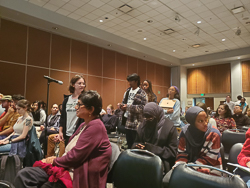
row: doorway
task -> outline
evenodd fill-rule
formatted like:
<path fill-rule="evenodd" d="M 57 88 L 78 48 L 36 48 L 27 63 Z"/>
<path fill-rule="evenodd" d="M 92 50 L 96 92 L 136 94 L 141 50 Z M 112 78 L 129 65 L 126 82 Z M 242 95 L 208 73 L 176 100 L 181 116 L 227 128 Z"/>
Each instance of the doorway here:
<path fill-rule="evenodd" d="M 203 97 L 199 97 L 201 98 L 194 98 L 194 103 L 195 107 L 198 103 L 202 102 L 200 103 L 205 103 L 207 107 L 210 107 L 210 109 L 214 109 L 214 98 L 212 97 L 205 97 L 207 98 Z"/>

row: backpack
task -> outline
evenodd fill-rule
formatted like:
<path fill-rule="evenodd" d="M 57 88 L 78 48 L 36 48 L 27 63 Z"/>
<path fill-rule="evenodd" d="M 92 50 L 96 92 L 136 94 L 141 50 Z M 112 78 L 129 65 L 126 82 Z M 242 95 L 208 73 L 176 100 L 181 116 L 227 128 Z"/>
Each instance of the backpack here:
<path fill-rule="evenodd" d="M 15 182 L 14 181 L 14 179 L 19 170 L 21 170 L 21 163 L 20 158 L 16 155 L 10 156 L 6 155 L 2 155 L 0 161 L 0 178 L 1 180 L 5 180 L 11 183 Z"/>

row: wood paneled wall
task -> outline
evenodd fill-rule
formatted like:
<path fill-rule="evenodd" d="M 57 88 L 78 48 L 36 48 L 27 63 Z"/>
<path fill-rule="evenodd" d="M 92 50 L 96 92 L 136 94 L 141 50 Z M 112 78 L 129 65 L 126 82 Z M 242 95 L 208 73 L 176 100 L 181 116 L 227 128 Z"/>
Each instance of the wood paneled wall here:
<path fill-rule="evenodd" d="M 221 65 L 216 65 L 203 67 L 193 68 L 187 70 L 187 81 L 188 87 L 187 85 L 188 94 L 215 93 L 230 93 L 231 91 L 231 69 L 230 64 L 219 64 Z"/>
<path fill-rule="evenodd" d="M 246 61 L 241 63 L 242 67 L 242 88 L 243 92 L 250 92 L 250 61 Z"/>
<path fill-rule="evenodd" d="M 137 73 L 141 76 L 141 81 L 148 79 L 152 81 L 153 89 L 159 100 L 166 95 L 167 89 L 170 85 L 170 68 L 165 66 L 150 62 L 113 51 L 105 49 L 89 44 L 33 28 L 10 21 L 2 19 L 0 33 L 0 65 L 1 69 L 0 80 L 0 93 L 7 94 L 20 94 L 25 95 L 27 99 L 31 101 L 40 100 L 46 101 L 47 81 L 42 76 L 48 75 L 56 79 L 64 81 L 64 85 L 59 85 L 55 83 L 51 83 L 50 88 L 50 96 L 49 103 L 62 103 L 63 99 L 63 94 L 69 94 L 68 89 L 70 78 L 76 74 L 82 74 L 86 80 L 87 84 L 87 89 L 97 90 L 101 95 L 103 99 L 103 108 L 106 109 L 107 104 L 116 104 L 122 101 L 123 95 L 128 85 L 126 78 L 128 74 Z"/>

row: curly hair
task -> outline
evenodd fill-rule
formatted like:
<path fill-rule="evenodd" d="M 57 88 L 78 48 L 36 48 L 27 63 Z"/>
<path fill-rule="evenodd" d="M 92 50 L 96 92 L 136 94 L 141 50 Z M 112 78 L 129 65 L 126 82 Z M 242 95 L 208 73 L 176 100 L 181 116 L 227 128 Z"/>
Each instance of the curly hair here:
<path fill-rule="evenodd" d="M 220 106 L 224 106 L 225 111 L 224 118 L 231 118 L 232 117 L 232 113 L 228 105 L 226 104 L 220 104 L 217 109 L 216 112 L 215 117 L 219 117 L 218 110 Z"/>

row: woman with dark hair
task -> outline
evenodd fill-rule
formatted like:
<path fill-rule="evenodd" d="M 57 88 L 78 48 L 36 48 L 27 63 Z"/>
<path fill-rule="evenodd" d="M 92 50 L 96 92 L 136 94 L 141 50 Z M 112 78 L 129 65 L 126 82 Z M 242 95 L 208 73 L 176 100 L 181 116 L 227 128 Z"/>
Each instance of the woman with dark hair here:
<path fill-rule="evenodd" d="M 168 90 L 168 92 L 167 97 L 162 99 L 159 104 L 161 107 L 161 102 L 162 104 L 163 100 L 173 100 L 175 103 L 173 107 L 174 108 L 164 109 L 165 116 L 171 120 L 174 124 L 174 126 L 180 126 L 181 123 L 180 118 L 180 102 L 179 89 L 175 86 L 171 86 Z"/>
<path fill-rule="evenodd" d="M 217 126 L 217 127 L 221 134 L 224 133 L 222 132 L 228 129 L 236 129 L 236 124 L 233 118 L 232 119 L 232 114 L 230 109 L 229 109 L 228 105 L 224 104 L 221 104 L 217 109 L 214 119 L 215 119 Z"/>
<path fill-rule="evenodd" d="M 61 141 L 65 140 L 65 145 L 67 145 L 69 139 L 80 124 L 79 121 L 77 123 L 78 118 L 76 114 L 76 109 L 74 108 L 77 103 L 79 95 L 84 92 L 86 85 L 85 79 L 81 76 L 80 75 L 76 75 L 71 79 L 69 89 L 71 95 L 66 95 L 64 96 L 64 100 L 62 104 L 62 109 L 60 121 L 59 136 L 59 140 Z"/>
<path fill-rule="evenodd" d="M 208 123 L 209 123 L 213 126 L 217 127 L 216 121 L 212 118 L 210 116 L 208 113 L 206 104 L 205 103 L 201 103 L 201 102 L 196 105 L 197 106 L 201 108 L 207 113 L 208 119 Z"/>
<path fill-rule="evenodd" d="M 105 114 L 102 116 L 102 120 L 104 124 L 108 134 L 112 133 L 110 132 L 114 132 L 116 131 L 117 121 L 118 123 L 118 118 L 115 114 L 114 116 L 114 109 L 113 105 L 109 104 L 107 107 L 107 114 Z"/>
<path fill-rule="evenodd" d="M 133 148 L 145 149 L 157 155 L 162 159 L 164 166 L 164 172 L 168 172 L 174 164 L 176 156 L 177 148 L 177 131 L 173 123 L 169 119 L 165 117 L 163 109 L 153 102 L 150 102 L 145 105 L 143 113 L 144 119 L 143 123 L 138 126 L 137 134 Z"/>
<path fill-rule="evenodd" d="M 42 104 L 41 105 L 41 101 L 34 101 L 32 105 L 32 109 L 33 123 L 36 129 L 36 131 L 38 138 L 40 137 L 41 133 L 41 131 L 40 126 L 44 124 L 46 120 L 46 114 L 43 108 L 41 108 Z"/>
<path fill-rule="evenodd" d="M 16 105 L 16 109 L 19 114 L 21 115 L 13 127 L 14 132 L 4 139 L 0 141 L 0 152 L 5 152 L 10 151 L 9 154 L 10 156 L 14 155 L 18 155 L 22 160 L 26 155 L 26 144 L 25 139 L 27 135 L 29 130 L 32 128 L 33 122 L 32 118 L 28 114 L 30 109 L 29 107 L 29 103 L 27 100 L 23 99 L 19 101 L 18 101 Z"/>
<path fill-rule="evenodd" d="M 142 84 L 142 89 L 146 92 L 148 100 L 148 102 L 153 102 L 157 103 L 157 96 L 153 93 L 152 84 L 150 80 L 144 80 Z"/>
<path fill-rule="evenodd" d="M 81 124 L 75 133 L 71 136 L 68 144 L 62 157 L 50 157 L 41 161 L 37 161 L 34 165 L 34 167 L 27 167 L 18 172 L 14 182 L 15 187 L 24 188 L 31 186 L 47 187 L 80 188 L 84 187 L 85 188 L 89 187 L 104 188 L 106 185 L 106 181 L 108 172 L 108 168 L 112 152 L 112 150 L 106 131 L 105 126 L 99 118 L 99 114 L 102 108 L 102 100 L 99 94 L 95 91 L 90 91 L 85 92 L 79 96 L 78 102 L 75 107 L 77 116 L 85 120 L 85 122 Z"/>

